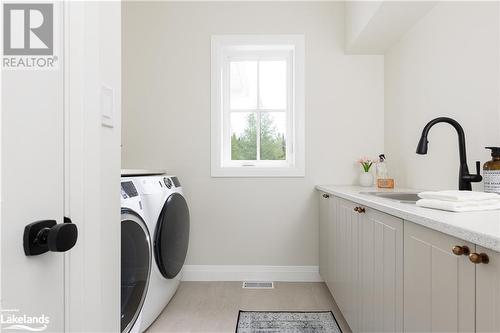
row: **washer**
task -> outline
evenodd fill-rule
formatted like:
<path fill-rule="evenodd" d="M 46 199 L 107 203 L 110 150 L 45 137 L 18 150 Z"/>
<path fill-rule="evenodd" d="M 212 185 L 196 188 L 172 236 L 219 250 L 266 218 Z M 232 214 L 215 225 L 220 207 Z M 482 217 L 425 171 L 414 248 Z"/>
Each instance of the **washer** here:
<path fill-rule="evenodd" d="M 133 179 L 122 179 L 121 184 L 121 332 L 139 332 L 142 320 L 142 314 L 150 280 L 152 263 L 153 259 L 151 238 L 143 208 L 141 198 L 138 193 L 136 185 Z"/>
<path fill-rule="evenodd" d="M 181 184 L 176 176 L 162 175 L 133 177 L 144 207 L 145 220 L 151 236 L 153 259 L 148 290 L 144 303 L 140 330 L 143 331 L 147 329 L 163 310 L 177 290 L 182 276 L 182 270 L 188 249 L 190 222 L 189 209 L 183 194 Z"/>

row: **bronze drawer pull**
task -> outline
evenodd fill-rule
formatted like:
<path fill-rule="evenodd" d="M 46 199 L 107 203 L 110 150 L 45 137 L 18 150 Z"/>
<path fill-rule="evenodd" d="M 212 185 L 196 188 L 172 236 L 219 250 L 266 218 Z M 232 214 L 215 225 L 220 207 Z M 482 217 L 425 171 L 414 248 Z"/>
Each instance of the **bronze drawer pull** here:
<path fill-rule="evenodd" d="M 489 262 L 489 258 L 487 254 L 483 253 L 477 254 L 479 253 L 472 253 L 469 255 L 469 259 L 472 263 L 477 264 L 488 264 Z"/>
<path fill-rule="evenodd" d="M 470 254 L 470 250 L 468 246 L 457 246 L 459 245 L 452 247 L 452 251 L 455 255 L 459 256 L 464 255 L 468 255 Z"/>

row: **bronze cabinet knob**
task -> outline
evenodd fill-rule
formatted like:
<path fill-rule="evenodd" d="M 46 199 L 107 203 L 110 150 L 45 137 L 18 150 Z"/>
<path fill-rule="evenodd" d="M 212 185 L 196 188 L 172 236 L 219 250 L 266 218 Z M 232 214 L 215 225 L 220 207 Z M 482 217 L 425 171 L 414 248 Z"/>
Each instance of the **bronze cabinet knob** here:
<path fill-rule="evenodd" d="M 477 254 L 479 253 L 472 253 L 469 255 L 469 259 L 472 263 L 477 264 L 488 264 L 489 262 L 489 258 L 487 254 L 483 253 Z"/>
<path fill-rule="evenodd" d="M 470 248 L 469 250 L 468 246 L 457 246 L 459 245 L 452 247 L 452 251 L 455 255 L 459 256 L 464 255 L 469 255 L 470 253 Z"/>
<path fill-rule="evenodd" d="M 326 198 L 324 199 L 331 197 L 329 195 L 325 193 L 326 194 L 321 195 L 324 197 L 322 198 Z"/>
<path fill-rule="evenodd" d="M 356 212 L 361 213 L 365 213 L 365 208 L 357 206 L 354 208 L 355 213 Z"/>

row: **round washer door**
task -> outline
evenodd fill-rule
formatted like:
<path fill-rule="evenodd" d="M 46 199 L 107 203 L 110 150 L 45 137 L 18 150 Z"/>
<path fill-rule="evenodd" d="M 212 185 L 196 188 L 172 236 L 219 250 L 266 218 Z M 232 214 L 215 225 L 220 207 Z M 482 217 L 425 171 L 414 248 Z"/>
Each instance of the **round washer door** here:
<path fill-rule="evenodd" d="M 135 323 L 139 315 L 143 305 L 148 286 L 151 267 L 151 246 L 149 234 L 145 223 L 141 217 L 132 211 L 126 209 L 122 209 L 121 220 L 121 333 L 129 332 Z"/>
<path fill-rule="evenodd" d="M 170 279 L 174 278 L 181 270 L 186 258 L 189 240 L 190 219 L 188 206 L 186 201 L 182 195 L 178 193 L 173 193 L 166 199 L 158 220 L 155 233 L 154 250 L 156 262 L 161 273 L 165 278 Z"/>

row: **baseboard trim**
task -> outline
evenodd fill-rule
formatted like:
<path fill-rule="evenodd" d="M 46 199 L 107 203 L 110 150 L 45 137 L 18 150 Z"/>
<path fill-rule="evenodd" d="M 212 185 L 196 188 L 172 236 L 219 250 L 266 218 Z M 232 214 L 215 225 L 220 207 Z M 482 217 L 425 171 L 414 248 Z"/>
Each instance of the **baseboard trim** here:
<path fill-rule="evenodd" d="M 182 281 L 269 281 L 292 282 L 322 282 L 319 272 L 318 266 L 282 266 L 234 265 L 184 265 Z"/>

